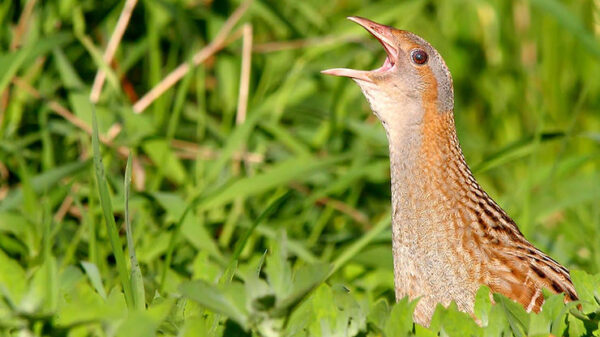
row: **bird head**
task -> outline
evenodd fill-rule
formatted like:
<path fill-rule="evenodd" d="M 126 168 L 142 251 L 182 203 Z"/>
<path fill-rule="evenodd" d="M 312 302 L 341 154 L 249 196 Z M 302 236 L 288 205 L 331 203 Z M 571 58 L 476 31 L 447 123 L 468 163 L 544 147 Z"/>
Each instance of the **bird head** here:
<path fill-rule="evenodd" d="M 453 111 L 453 89 L 451 75 L 444 61 L 437 51 L 426 41 L 420 37 L 410 32 L 379 24 L 361 17 L 349 17 L 348 19 L 360 25 L 380 41 L 387 55 L 383 65 L 377 69 L 368 71 L 339 68 L 325 70 L 321 73 L 352 78 L 360 87 L 375 114 L 381 121 L 387 131 L 391 126 L 402 127 L 398 123 L 420 124 L 427 111 L 441 113 Z"/>

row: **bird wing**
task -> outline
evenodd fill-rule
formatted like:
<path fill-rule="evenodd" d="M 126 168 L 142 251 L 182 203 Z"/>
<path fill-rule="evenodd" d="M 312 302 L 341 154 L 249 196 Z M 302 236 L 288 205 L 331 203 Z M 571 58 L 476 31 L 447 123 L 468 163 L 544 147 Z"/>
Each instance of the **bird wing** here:
<path fill-rule="evenodd" d="M 501 242 L 489 251 L 490 261 L 489 268 L 486 268 L 487 272 L 483 275 L 484 279 L 482 283 L 486 284 L 492 292 L 500 293 L 522 304 L 527 311 L 539 312 L 544 300 L 542 289 L 546 288 L 555 293 L 566 293 L 565 301 L 577 300 L 577 295 L 572 283 L 568 270 L 557 262 L 536 248 L 522 237 L 522 241 Z"/>
<path fill-rule="evenodd" d="M 482 269 L 480 283 L 488 286 L 492 292 L 499 293 L 519 302 L 528 310 L 538 312 L 544 301 L 542 289 L 546 288 L 555 293 L 566 293 L 565 301 L 577 300 L 577 295 L 570 278 L 569 271 L 557 262 L 531 244 L 522 234 L 515 223 L 498 204 L 493 201 L 478 185 L 474 184 L 473 196 L 470 204 L 466 205 L 469 210 L 469 215 L 472 222 L 471 239 L 477 242 L 486 265 Z"/>

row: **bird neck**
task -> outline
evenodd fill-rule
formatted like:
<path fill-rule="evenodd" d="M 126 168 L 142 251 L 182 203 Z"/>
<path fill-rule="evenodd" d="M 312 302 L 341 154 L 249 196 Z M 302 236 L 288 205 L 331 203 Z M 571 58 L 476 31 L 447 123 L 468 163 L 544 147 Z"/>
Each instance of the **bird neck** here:
<path fill-rule="evenodd" d="M 450 222 L 448 216 L 463 207 L 461 200 L 472 188 L 477 190 L 478 186 L 465 161 L 456 136 L 453 113 L 451 111 L 442 113 L 436 112 L 426 112 L 420 122 L 406 127 L 397 133 L 388 131 L 391 171 L 391 179 L 394 241 L 399 243 L 422 239 L 432 240 L 439 235 L 448 235 L 448 231 L 454 231 L 456 223 Z"/>
<path fill-rule="evenodd" d="M 459 249 L 463 244 L 462 239 L 465 227 L 469 225 L 469 211 L 463 199 L 472 197 L 474 193 L 482 193 L 465 162 L 457 140 L 452 111 L 441 113 L 424 113 L 419 123 L 411 124 L 397 132 L 389 130 L 388 135 L 390 151 L 392 203 L 392 238 L 396 299 L 409 295 L 413 298 L 424 294 L 424 283 L 435 293 L 445 298 L 450 293 L 462 293 L 472 270 L 463 266 L 457 258 L 461 254 Z"/>

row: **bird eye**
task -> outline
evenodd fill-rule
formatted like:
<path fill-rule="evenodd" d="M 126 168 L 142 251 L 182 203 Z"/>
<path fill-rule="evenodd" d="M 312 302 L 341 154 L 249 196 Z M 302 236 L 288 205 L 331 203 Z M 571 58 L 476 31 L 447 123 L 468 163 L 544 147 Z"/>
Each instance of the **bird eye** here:
<path fill-rule="evenodd" d="M 418 65 L 422 65 L 426 63 L 428 59 L 428 55 L 424 50 L 418 49 L 416 49 L 411 52 L 411 57 L 413 62 Z"/>

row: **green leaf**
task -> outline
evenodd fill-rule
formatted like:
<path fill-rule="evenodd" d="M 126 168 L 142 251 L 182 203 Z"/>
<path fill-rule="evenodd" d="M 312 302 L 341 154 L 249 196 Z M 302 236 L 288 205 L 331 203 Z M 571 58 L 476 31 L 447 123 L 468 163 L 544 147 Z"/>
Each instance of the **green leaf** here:
<path fill-rule="evenodd" d="M 366 177 L 364 176 L 372 175 L 377 172 L 383 175 L 385 173 L 386 179 L 389 168 L 389 161 L 385 161 L 376 161 L 372 163 L 366 163 L 363 165 L 357 165 L 353 167 L 343 175 L 339 177 L 334 181 L 329 184 L 327 184 L 325 188 L 311 194 L 310 198 L 305 201 L 306 205 L 314 204 L 317 200 L 332 194 L 338 193 L 347 189 L 354 184 L 360 179 Z"/>
<path fill-rule="evenodd" d="M 25 245 L 27 249 L 25 254 L 33 254 L 38 248 L 38 244 L 40 237 L 35 225 L 30 222 L 24 215 L 11 211 L 0 211 L 0 233 L 12 234 L 16 238 Z M 2 247 L 9 252 L 8 247 Z"/>
<path fill-rule="evenodd" d="M 71 292 L 76 286 L 84 277 L 84 275 L 78 267 L 71 265 L 66 267 L 62 271 L 59 276 L 59 292 L 62 294 L 66 294 Z"/>
<path fill-rule="evenodd" d="M 228 56 L 229 55 L 224 55 L 216 60 L 216 65 L 215 69 L 217 76 L 221 79 L 218 83 L 218 88 L 219 100 L 221 103 L 221 107 L 224 113 L 229 114 L 233 113 L 237 100 L 237 92 L 239 84 L 239 71 L 240 67 L 236 59 Z"/>
<path fill-rule="evenodd" d="M 322 263 L 317 263 L 307 266 L 303 266 L 298 269 L 293 277 L 292 286 L 289 295 L 279 301 L 273 312 L 273 316 L 278 316 L 283 314 L 290 308 L 298 303 L 303 297 L 320 284 L 328 277 L 331 268 L 328 264 Z"/>
<path fill-rule="evenodd" d="M 529 325 L 529 317 L 521 304 L 517 303 L 506 297 L 498 293 L 494 293 L 493 296 L 495 301 L 504 311 L 509 324 L 514 335 L 518 337 L 522 337 L 526 336 L 528 332 L 527 329 Z"/>
<path fill-rule="evenodd" d="M 94 288 L 103 299 L 106 299 L 107 297 L 100 274 L 96 265 L 90 262 L 82 261 L 81 264 L 89 279 L 91 283 Z"/>
<path fill-rule="evenodd" d="M 180 285 L 179 289 L 184 296 L 197 302 L 207 308 L 217 313 L 224 315 L 233 320 L 242 327 L 246 328 L 248 320 L 247 313 L 236 305 L 236 304 L 229 295 L 221 289 L 214 286 L 202 280 L 198 280 L 190 282 L 186 282 Z M 243 288 L 239 283 L 232 283 L 228 285 L 229 292 L 234 294 L 241 299 L 245 299 L 244 295 Z"/>
<path fill-rule="evenodd" d="M 34 61 L 37 57 L 42 56 L 50 52 L 55 48 L 59 48 L 73 41 L 73 35 L 69 32 L 59 32 L 57 33 L 47 34 L 37 41 L 35 43 L 32 47 L 30 52 L 25 62 L 29 62 Z"/>
<path fill-rule="evenodd" d="M 438 305 L 432 319 L 431 329 L 438 330 L 440 331 L 440 335 L 453 336 L 482 336 L 483 331 L 475 322 L 470 315 L 459 310 L 454 300 L 446 309 L 442 305 Z M 434 329 L 434 320 L 438 321 L 435 324 L 436 328 Z"/>
<path fill-rule="evenodd" d="M 168 244 L 167 255 L 165 260 L 166 268 L 163 268 L 159 289 L 161 292 L 165 284 L 166 274 L 169 269 L 179 232 L 180 230 L 192 244 L 199 249 L 205 249 L 220 260 L 224 260 L 213 239 L 203 226 L 198 226 L 192 218 L 186 215 L 198 206 L 196 205 L 204 200 L 202 194 L 194 199 L 186 206 L 182 199 L 176 195 L 163 193 L 155 193 L 154 196 L 168 212 L 167 220 L 175 222 L 176 226 L 172 233 Z"/>
<path fill-rule="evenodd" d="M 381 220 L 372 228 L 370 229 L 368 233 L 364 235 L 358 240 L 357 240 L 348 247 L 344 249 L 343 253 L 338 256 L 332 263 L 333 267 L 331 271 L 332 274 L 338 270 L 356 255 L 377 237 L 381 233 L 389 227 L 391 222 L 391 218 L 387 216 Z"/>
<path fill-rule="evenodd" d="M 31 47 L 25 47 L 13 52 L 5 54 L 0 54 L 0 92 L 4 92 L 4 90 L 18 71 L 30 53 L 32 49 Z"/>
<path fill-rule="evenodd" d="M 209 258 L 208 252 L 204 250 L 200 250 L 196 256 L 193 263 L 193 270 L 192 279 L 201 279 L 206 281 L 210 283 L 215 282 L 219 279 L 218 278 L 222 272 L 222 268 Z"/>
<path fill-rule="evenodd" d="M 475 297 L 474 312 L 475 316 L 480 320 L 483 326 L 487 326 L 489 321 L 489 316 L 492 306 L 490 290 L 487 286 L 484 285 L 479 288 L 477 292 Z"/>
<path fill-rule="evenodd" d="M 187 178 L 186 172 L 183 166 L 170 147 L 166 140 L 162 139 L 152 139 L 143 143 L 142 146 L 144 152 L 148 154 L 152 161 L 158 165 L 162 173 L 173 182 L 180 184 L 184 182 Z"/>
<path fill-rule="evenodd" d="M 579 319 L 572 315 L 568 315 L 567 317 L 568 329 L 568 336 L 582 336 L 586 335 L 587 331 L 587 330 L 583 321 Z"/>
<path fill-rule="evenodd" d="M 116 337 L 141 337 L 154 336 L 160 322 L 158 322 L 154 319 L 147 313 L 139 311 L 131 311 L 128 315 L 124 322 L 120 324 L 116 332 Z"/>
<path fill-rule="evenodd" d="M 294 180 L 305 180 L 309 173 L 325 169 L 347 159 L 347 155 L 342 156 L 326 158 L 299 157 L 280 162 L 271 166 L 269 169 L 262 173 L 241 179 L 239 179 L 199 205 L 203 209 L 209 209 L 221 206 L 232 201 L 236 198 L 242 198 L 252 196 L 286 184 Z"/>
<path fill-rule="evenodd" d="M 488 324 L 484 328 L 484 337 L 493 337 L 505 335 L 509 336 L 512 334 L 510 325 L 509 325 L 506 312 L 500 305 L 496 304 L 497 305 L 493 305 L 489 314 L 489 320 Z"/>
<path fill-rule="evenodd" d="M 383 332 L 390 313 L 389 305 L 387 301 L 383 299 L 379 299 L 372 307 L 369 313 L 367 318 L 369 323 L 373 324 L 377 329 Z"/>
<path fill-rule="evenodd" d="M 56 309 L 59 295 L 58 288 L 59 288 L 58 281 L 58 276 L 56 258 L 50 254 L 47 254 L 40 269 L 38 269 L 34 275 L 30 289 L 30 296 L 33 287 L 34 294 L 39 295 L 38 297 L 41 304 L 41 309 L 45 312 L 54 313 Z"/>
<path fill-rule="evenodd" d="M 132 296 L 131 285 L 120 238 L 117 229 L 113 213 L 111 200 L 106 179 L 100 151 L 98 128 L 96 118 L 95 109 L 92 109 L 92 144 L 95 172 L 97 186 L 105 222 L 112 249 L 116 262 L 120 280 L 128 306 L 134 305 Z"/>
<path fill-rule="evenodd" d="M 573 307 L 575 303 L 569 303 L 567 306 L 564 302 L 564 294 L 552 294 L 546 298 L 539 315 L 545 316 L 548 323 L 547 329 L 544 333 L 549 331 L 556 336 L 563 336 L 566 328 L 566 317 L 569 307 Z M 530 334 L 534 334 L 533 333 L 530 327 Z M 530 317 L 537 316 L 535 315 L 530 315 Z"/>
<path fill-rule="evenodd" d="M 227 143 L 222 148 L 220 155 L 210 168 L 206 175 L 207 182 L 211 183 L 217 178 L 226 164 L 232 157 L 235 151 L 241 149 L 242 144 L 244 144 L 258 121 L 264 114 L 260 112 L 257 112 L 250 114 L 246 121 L 241 125 L 235 128 L 232 133 L 227 139 Z"/>
<path fill-rule="evenodd" d="M 571 277 L 577 291 L 578 296 L 581 302 L 582 308 L 584 313 L 588 313 L 596 311 L 598 307 L 595 300 L 594 295 L 596 293 L 600 293 L 600 274 L 591 275 L 581 270 L 571 270 Z"/>
<path fill-rule="evenodd" d="M 34 192 L 39 193 L 48 191 L 62 180 L 66 178 L 73 177 L 85 170 L 92 162 L 91 158 L 87 160 L 72 162 L 43 172 L 31 178 L 31 186 Z M 23 200 L 23 193 L 22 188 L 19 187 L 11 190 L 4 199 L 0 205 L 0 211 L 16 209 Z"/>
<path fill-rule="evenodd" d="M 472 171 L 475 173 L 481 173 L 513 161 L 526 156 L 530 154 L 538 148 L 537 138 L 533 136 L 528 136 L 509 145 L 487 158 L 482 162 L 474 166 Z M 547 142 L 565 137 L 564 133 L 559 132 L 557 133 L 545 133 L 540 135 L 539 142 Z"/>
<path fill-rule="evenodd" d="M 280 206 L 289 196 L 290 192 L 288 192 L 281 194 L 281 193 L 274 196 L 273 199 L 274 199 L 258 217 L 254 220 L 252 224 L 240 238 L 236 243 L 234 250 L 227 268 L 226 269 L 224 275 L 233 275 L 233 270 L 234 264 L 237 264 L 237 261 L 242 251 L 251 235 L 259 224 L 269 217 L 272 213 L 276 211 Z"/>
<path fill-rule="evenodd" d="M 211 336 L 209 333 L 210 326 L 207 323 L 207 319 L 204 317 L 194 317 L 192 316 L 185 320 L 184 324 L 180 331 L 180 336 L 185 337 L 206 337 Z"/>
<path fill-rule="evenodd" d="M 80 90 L 84 88 L 84 84 L 69 60 L 62 50 L 56 47 L 53 51 L 54 60 L 63 84 L 66 88 Z M 85 120 L 90 121 L 90 117 Z"/>
<path fill-rule="evenodd" d="M 116 288 L 111 291 L 105 301 L 94 289 L 89 286 L 87 282 L 78 282 L 72 289 L 67 296 L 61 296 L 57 314 L 56 312 L 55 321 L 56 327 L 65 327 L 78 324 L 94 322 L 99 322 L 106 319 L 120 319 L 127 316 L 127 307 L 122 292 Z"/>
<path fill-rule="evenodd" d="M 308 336 L 334 336 L 337 331 L 343 336 L 343 332 L 336 329 L 336 319 L 338 315 L 338 312 L 333 299 L 333 294 L 330 287 L 326 284 L 321 284 L 311 296 L 311 320 L 308 324 Z"/>
<path fill-rule="evenodd" d="M 342 316 L 341 320 L 343 325 L 341 328 L 347 329 L 344 335 L 351 336 L 355 336 L 361 331 L 365 331 L 367 319 L 363 309 L 349 291 L 348 289 L 341 285 L 334 285 L 332 288 L 335 304 L 339 311 L 338 316 Z M 340 320 L 338 317 L 338 323 Z"/>
<path fill-rule="evenodd" d="M 351 259 L 351 263 L 356 263 L 365 266 L 377 269 L 381 271 L 393 271 L 393 257 L 391 244 L 386 242 L 387 243 L 378 244 L 374 243 L 370 244 L 364 248 Z M 379 234 L 377 238 L 372 241 L 380 242 L 381 236 L 387 234 L 385 230 Z"/>
<path fill-rule="evenodd" d="M 270 253 L 266 259 L 266 265 L 264 269 L 269 284 L 272 288 L 279 299 L 281 299 L 288 295 L 291 290 L 292 284 L 292 272 L 291 267 L 287 260 L 288 257 L 287 252 L 287 237 L 285 232 L 280 232 L 276 240 L 270 240 L 271 246 Z"/>
<path fill-rule="evenodd" d="M 384 333 L 386 337 L 401 336 L 405 336 L 412 332 L 413 328 L 413 314 L 417 304 L 418 300 L 409 301 L 408 297 L 404 297 L 395 303 L 392 307 L 391 311 L 384 328 Z"/>
<path fill-rule="evenodd" d="M 18 263 L 10 258 L 0 248 L 0 295 L 6 299 L 11 306 L 18 306 L 27 289 L 27 281 L 25 272 Z"/>
<path fill-rule="evenodd" d="M 130 153 L 128 157 L 124 182 L 124 189 L 125 193 L 124 200 L 124 205 L 125 219 L 127 243 L 130 259 L 131 270 L 130 277 L 132 292 L 133 306 L 138 310 L 145 310 L 145 292 L 142 273 L 136 256 L 133 235 L 133 231 L 129 214 L 129 209 L 130 187 L 132 172 L 132 154 Z"/>
<path fill-rule="evenodd" d="M 258 278 L 258 275 L 252 273 L 245 278 L 245 283 L 246 293 L 248 297 L 248 300 L 253 311 L 261 311 L 263 312 L 271 310 L 275 306 L 276 302 L 276 297 L 272 290 L 267 283 L 263 280 Z"/>
<path fill-rule="evenodd" d="M 434 337 L 438 336 L 438 334 L 431 330 L 420 325 L 416 324 L 415 325 L 415 336 L 420 337 Z"/>
<path fill-rule="evenodd" d="M 198 223 L 198 221 L 192 217 L 186 217 L 182 225 L 181 230 L 182 236 L 194 247 L 199 250 L 204 250 L 208 252 L 219 261 L 226 261 L 216 243 L 213 236 L 202 223 Z"/>

